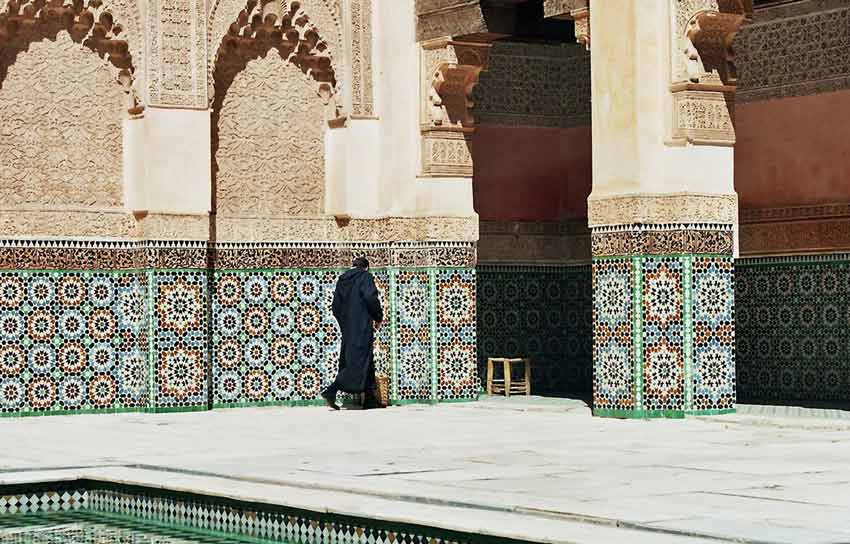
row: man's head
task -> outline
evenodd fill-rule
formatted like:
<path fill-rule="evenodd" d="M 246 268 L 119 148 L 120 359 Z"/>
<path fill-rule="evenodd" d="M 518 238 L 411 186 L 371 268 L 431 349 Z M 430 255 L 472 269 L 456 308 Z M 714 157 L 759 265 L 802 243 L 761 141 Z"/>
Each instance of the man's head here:
<path fill-rule="evenodd" d="M 369 262 L 365 256 L 358 256 L 353 261 L 353 267 L 368 270 L 369 266 Z"/>

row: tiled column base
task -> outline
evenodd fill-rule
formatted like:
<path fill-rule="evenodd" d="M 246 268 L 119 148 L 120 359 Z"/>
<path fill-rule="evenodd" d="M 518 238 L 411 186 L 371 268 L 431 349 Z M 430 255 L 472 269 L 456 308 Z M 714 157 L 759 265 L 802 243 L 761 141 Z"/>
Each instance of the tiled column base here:
<path fill-rule="evenodd" d="M 722 226 L 704 227 L 675 225 L 670 226 L 600 229 L 593 233 L 594 365 L 593 413 L 600 417 L 679 417 L 734 412 L 735 399 L 734 298 L 734 267 L 731 229 Z"/>

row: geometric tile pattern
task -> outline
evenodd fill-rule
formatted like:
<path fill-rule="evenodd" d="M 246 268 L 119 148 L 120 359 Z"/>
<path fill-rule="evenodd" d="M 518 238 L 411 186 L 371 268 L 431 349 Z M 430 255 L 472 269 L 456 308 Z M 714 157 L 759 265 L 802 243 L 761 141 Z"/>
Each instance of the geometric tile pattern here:
<path fill-rule="evenodd" d="M 8 248 L 7 255 L 26 268 L 30 255 L 44 258 L 35 262 L 48 266 L 55 261 L 82 267 L 88 263 L 121 266 L 120 270 L 0 270 L 0 415 L 127 411 L 169 411 L 202 410 L 215 406 L 318 403 L 321 389 L 333 380 L 338 367 L 340 334 L 330 306 L 339 268 L 322 266 L 326 262 L 345 262 L 351 250 L 341 248 L 235 247 L 209 253 L 210 248 L 177 243 L 167 247 L 120 249 L 105 243 L 49 247 L 53 253 L 45 257 L 39 248 Z M 388 260 L 410 261 L 409 265 L 372 269 L 388 321 L 375 335 L 376 372 L 390 377 L 392 401 L 466 400 L 477 397 L 475 374 L 475 272 L 464 264 L 474 250 L 468 247 L 401 246 L 396 250 L 370 248 Z M 318 267 L 307 269 L 263 267 L 278 258 L 318 263 Z M 208 269 L 209 258 L 247 265 L 243 270 Z"/>
<path fill-rule="evenodd" d="M 735 311 L 734 262 L 731 257 L 694 257 L 692 261 L 692 323 L 685 331 L 693 335 L 692 374 L 692 409 L 699 411 L 733 409 L 736 401 L 735 348 Z"/>
<path fill-rule="evenodd" d="M 432 327 L 433 303 L 431 293 L 431 273 L 427 270 L 400 270 L 396 276 L 396 324 L 398 380 L 397 387 L 397 398 L 402 401 L 422 401 L 434 398 L 432 387 L 436 379 L 436 372 L 432 351 Z"/>
<path fill-rule="evenodd" d="M 642 344 L 643 372 L 641 377 L 644 409 L 650 411 L 660 411 L 685 410 L 685 368 L 683 308 L 683 281 L 682 262 L 676 257 L 642 258 L 643 297 L 642 302 L 643 313 Z"/>
<path fill-rule="evenodd" d="M 44 541 L 93 543 L 98 542 L 225 542 L 246 540 L 312 544 L 348 543 L 355 544 L 467 544 L 486 541 L 495 544 L 517 542 L 508 539 L 464 533 L 432 527 L 295 509 L 277 505 L 252 503 L 232 499 L 91 481 L 77 484 L 76 490 L 69 487 L 73 482 L 57 483 L 57 490 L 23 493 L 8 497 L 4 486 L 0 486 L 0 500 L 27 501 L 40 504 L 32 508 L 0 508 L 0 526 L 13 538 L 17 536 L 23 538 L 22 542 Z M 25 515 L 36 510 L 49 511 L 57 510 L 53 502 L 48 507 L 46 497 L 66 496 L 78 498 L 62 502 L 61 510 L 74 508 L 74 512 L 61 512 L 40 517 Z"/>
<path fill-rule="evenodd" d="M 4 487 L 0 485 L 0 516 L 7 515 L 43 512 L 50 512 L 69 511 L 83 509 L 88 507 L 89 492 L 84 489 L 62 489 L 39 491 L 32 491 L 16 490 L 9 492 L 2 492 Z"/>
<path fill-rule="evenodd" d="M 437 386 L 437 396 L 439 400 L 465 400 L 477 398 L 479 385 L 476 360 L 476 292 L 475 269 L 456 270 L 439 270 L 434 273 L 436 278 L 436 300 Z"/>
<path fill-rule="evenodd" d="M 66 411 L 103 411 L 131 409 L 147 405 L 148 377 L 145 355 L 146 326 L 143 309 L 145 288 L 143 278 L 135 272 L 92 272 L 27 271 L 0 273 L 0 413 L 48 413 Z"/>
<path fill-rule="evenodd" d="M 154 376 L 152 407 L 159 409 L 203 409 L 207 407 L 208 390 L 207 369 L 207 276 L 205 271 L 182 271 L 150 272 L 153 289 L 151 328 L 153 338 L 152 361 Z"/>
<path fill-rule="evenodd" d="M 731 256 L 687 255 L 641 256 L 594 259 L 594 414 L 618 417 L 683 417 L 687 414 L 718 414 L 733 411 L 736 402 L 734 261 Z"/>
<path fill-rule="evenodd" d="M 632 259 L 617 259 L 594 260 L 593 271 L 594 375 L 593 402 L 594 410 L 624 411 L 633 410 L 639 406 L 641 388 L 636 386 L 643 373 L 635 370 L 634 364 L 640 369 L 640 358 L 634 355 L 640 354 L 640 342 L 634 330 L 635 324 L 633 302 L 636 297 L 632 294 L 634 269 Z"/>
<path fill-rule="evenodd" d="M 214 283 L 212 311 L 213 333 L 212 373 L 214 406 L 311 401 L 318 400 L 321 389 L 333 380 L 338 366 L 340 333 L 330 308 L 338 273 L 331 271 L 274 270 L 270 271 L 237 271 L 217 272 Z"/>
<path fill-rule="evenodd" d="M 490 357 L 530 357 L 534 364 L 532 376 L 532 393 L 546 395 L 590 395 L 592 390 L 592 300 L 592 275 L 590 266 L 478 265 L 477 272 L 478 373 L 483 387 L 486 360 Z"/>
<path fill-rule="evenodd" d="M 746 401 L 850 401 L 850 271 L 850 254 L 759 258 L 737 260 L 735 269 L 737 378 L 739 399 Z"/>

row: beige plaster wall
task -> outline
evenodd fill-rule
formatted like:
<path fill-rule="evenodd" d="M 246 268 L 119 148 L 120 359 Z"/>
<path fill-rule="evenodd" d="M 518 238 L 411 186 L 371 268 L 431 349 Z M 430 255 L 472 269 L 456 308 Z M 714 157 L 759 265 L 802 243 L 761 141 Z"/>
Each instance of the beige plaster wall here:
<path fill-rule="evenodd" d="M 593 197 L 600 197 L 622 194 L 695 192 L 717 194 L 731 194 L 733 190 L 733 148 L 717 146 L 669 146 L 672 118 L 672 106 L 670 62 L 671 48 L 671 3 L 664 0 L 599 2 L 591 19 L 593 42 L 600 45 L 592 48 L 592 119 L 594 148 L 593 169 Z"/>

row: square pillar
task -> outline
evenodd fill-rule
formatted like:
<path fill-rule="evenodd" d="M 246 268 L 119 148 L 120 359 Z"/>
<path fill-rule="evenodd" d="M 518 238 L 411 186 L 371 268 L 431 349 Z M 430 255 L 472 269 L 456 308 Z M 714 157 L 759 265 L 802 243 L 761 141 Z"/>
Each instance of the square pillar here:
<path fill-rule="evenodd" d="M 629 225 L 596 229 L 592 236 L 593 251 L 594 415 L 616 417 L 683 417 L 687 414 L 700 415 L 729 413 L 735 411 L 734 268 L 731 227 L 720 225 L 695 225 L 663 226 Z"/>
<path fill-rule="evenodd" d="M 748 2 L 728 2 L 712 10 L 673 0 L 623 0 L 593 3 L 591 16 L 592 51 L 593 192 L 588 201 L 588 220 L 592 232 L 593 278 L 594 377 L 593 414 L 610 417 L 675 417 L 729 413 L 735 410 L 734 234 L 737 223 L 737 197 L 734 190 L 734 143 L 733 100 L 736 78 L 731 40 L 752 9 Z"/>

